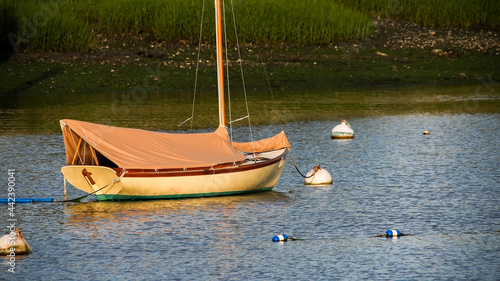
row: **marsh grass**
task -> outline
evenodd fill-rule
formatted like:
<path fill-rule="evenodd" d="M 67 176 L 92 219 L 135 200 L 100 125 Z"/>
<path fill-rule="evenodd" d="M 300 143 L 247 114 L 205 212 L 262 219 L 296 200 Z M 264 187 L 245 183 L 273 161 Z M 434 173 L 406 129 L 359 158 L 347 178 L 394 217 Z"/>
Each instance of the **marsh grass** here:
<path fill-rule="evenodd" d="M 370 18 L 376 17 L 405 19 L 429 26 L 454 26 L 468 28 L 500 28 L 500 10 L 497 0 L 339 0 L 332 1 L 318 0 L 233 0 L 236 22 L 240 42 L 277 43 L 293 44 L 299 46 L 323 44 L 364 37 L 372 33 L 373 27 Z M 192 43 L 198 41 L 202 8 L 202 0 L 71 0 L 64 1 L 14 0 L 3 0 L 0 10 L 1 19 L 2 45 L 16 45 L 20 50 L 63 51 L 75 51 L 84 52 L 97 48 L 99 44 L 98 35 L 108 37 L 147 33 L 162 41 L 172 42 L 187 41 Z M 203 41 L 209 43 L 214 41 L 214 30 L 213 1 L 205 0 L 206 5 L 203 27 Z M 226 18 L 230 43 L 235 41 L 230 0 L 225 0 Z M 6 34 L 11 34 L 6 41 Z"/>
<path fill-rule="evenodd" d="M 148 33 L 154 34 L 159 40 L 174 42 L 183 40 L 195 43 L 199 35 L 202 6 L 202 0 L 171 0 L 167 1 L 155 0 L 109 0 L 105 1 L 91 0 L 70 0 L 66 3 L 55 2 L 49 9 L 43 7 L 40 1 L 30 0 L 23 1 L 7 0 L 2 10 L 13 11 L 15 22 L 3 23 L 3 29 L 20 33 L 18 42 L 21 48 L 26 50 L 63 51 L 86 51 L 95 47 L 97 43 L 96 34 L 103 34 L 107 36 Z M 287 43 L 301 46 L 311 44 L 327 44 L 335 41 L 352 39 L 369 35 L 373 28 L 369 18 L 361 13 L 328 1 L 314 0 L 307 1 L 295 0 L 246 1 L 233 0 L 240 42 Z M 214 41 L 214 29 L 213 2 L 207 0 L 203 26 L 203 41 L 210 43 Z M 228 24 L 228 37 L 234 44 L 233 19 L 229 0 L 226 0 L 226 20 Z"/>
<path fill-rule="evenodd" d="M 408 20 L 425 26 L 440 27 L 453 27 L 469 29 L 480 29 L 495 30 L 500 28 L 500 4 L 498 0 L 338 0 L 345 6 L 362 12 L 367 15 L 373 18 L 378 17 Z"/>
<path fill-rule="evenodd" d="M 234 0 L 234 9 L 239 39 L 243 42 L 263 42 L 275 43 L 280 42 L 300 45 L 329 43 L 340 40 L 350 39 L 367 35 L 371 32 L 372 26 L 368 17 L 357 11 L 353 11 L 338 4 L 319 0 L 302 1 L 298 0 L 270 0 L 265 3 L 257 0 L 251 1 Z M 79 0 L 79 13 L 84 18 L 87 24 L 92 25 L 100 32 L 110 35 L 126 33 L 139 33 L 146 32 L 155 34 L 160 40 L 171 41 L 187 40 L 195 43 L 199 35 L 202 6 L 202 0 L 172 0 L 168 1 L 152 0 L 111 0 L 105 1 Z M 203 26 L 203 40 L 210 43 L 214 42 L 214 24 L 213 5 L 212 1 L 207 0 L 205 10 Z M 226 0 L 225 7 L 228 26 L 228 38 L 234 42 L 233 19 L 231 12 L 230 0 Z"/>
<path fill-rule="evenodd" d="M 51 51 L 80 51 L 85 52 L 95 47 L 97 42 L 95 34 L 91 26 L 87 26 L 80 16 L 74 13 L 69 12 L 65 9 L 70 5 L 49 4 L 39 1 L 5 1 L 0 8 L 0 14 L 8 14 L 11 18 L 7 21 L 2 21 L 2 45 L 8 44 L 11 48 L 30 51 L 36 50 Z"/>

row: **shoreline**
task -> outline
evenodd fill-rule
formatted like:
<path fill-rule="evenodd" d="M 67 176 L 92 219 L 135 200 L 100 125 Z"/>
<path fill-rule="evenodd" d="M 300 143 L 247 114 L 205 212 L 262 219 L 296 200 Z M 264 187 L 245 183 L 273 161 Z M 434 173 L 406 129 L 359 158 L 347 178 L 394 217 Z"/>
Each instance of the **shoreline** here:
<path fill-rule="evenodd" d="M 331 89 L 348 87 L 422 85 L 476 83 L 478 79 L 498 80 L 500 72 L 500 31 L 470 31 L 453 28 L 430 28 L 403 21 L 375 20 L 375 33 L 366 38 L 324 46 L 297 47 L 288 45 L 259 45 L 248 44 L 241 47 L 247 89 L 267 89 L 266 73 L 273 89 L 308 89 L 327 88 Z M 100 46 L 97 50 L 87 53 L 20 52 L 1 62 L 2 89 L 0 95 L 25 94 L 49 94 L 70 92 L 89 93 L 111 93 L 131 91 L 142 85 L 145 91 L 191 91 L 194 87 L 197 47 L 186 43 L 168 44 L 155 40 L 146 34 L 139 36 L 122 36 L 114 38 L 100 38 Z M 199 70 L 198 90 L 215 90 L 214 47 L 202 45 Z M 236 54 L 230 54 L 229 68 L 235 85 L 241 80 Z"/>

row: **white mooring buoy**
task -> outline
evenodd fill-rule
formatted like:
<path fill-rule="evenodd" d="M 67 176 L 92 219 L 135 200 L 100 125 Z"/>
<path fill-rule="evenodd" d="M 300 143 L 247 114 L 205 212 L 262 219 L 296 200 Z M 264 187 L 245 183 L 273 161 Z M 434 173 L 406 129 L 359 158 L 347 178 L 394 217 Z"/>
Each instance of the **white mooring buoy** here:
<path fill-rule="evenodd" d="M 32 252 L 30 247 L 24 238 L 20 230 L 16 227 L 9 228 L 10 232 L 11 233 L 7 234 L 0 238 L 0 255 L 14 256 L 17 255 L 28 254 Z"/>
<path fill-rule="evenodd" d="M 331 138 L 334 139 L 339 139 L 354 138 L 354 131 L 346 120 L 342 119 L 341 124 L 338 125 L 333 128 L 331 134 Z"/>
<path fill-rule="evenodd" d="M 306 185 L 323 185 L 332 184 L 333 180 L 332 177 L 329 172 L 321 168 L 319 164 L 307 173 L 303 183 Z"/>

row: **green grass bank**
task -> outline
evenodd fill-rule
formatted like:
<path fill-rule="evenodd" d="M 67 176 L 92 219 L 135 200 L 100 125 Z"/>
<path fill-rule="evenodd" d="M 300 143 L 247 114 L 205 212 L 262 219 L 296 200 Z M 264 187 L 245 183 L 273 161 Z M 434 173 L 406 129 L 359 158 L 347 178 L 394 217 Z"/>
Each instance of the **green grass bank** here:
<path fill-rule="evenodd" d="M 204 42 L 213 42 L 214 26 L 213 1 L 205 1 L 204 9 L 201 0 L 109 0 L 105 1 L 93 0 L 43 1 L 29 0 L 23 1 L 5 0 L 0 12 L 2 16 L 2 34 L 10 35 L 8 44 L 15 44 L 20 50 L 63 51 L 75 51 L 84 52 L 97 48 L 100 42 L 97 35 L 108 37 L 125 34 L 139 34 L 146 33 L 153 34 L 157 40 L 172 42 L 187 41 L 191 43 L 198 41 L 203 10 L 203 33 L 202 38 Z M 260 42 L 273 43 L 284 42 L 298 45 L 317 44 L 325 44 L 340 40 L 346 40 L 368 35 L 372 30 L 371 20 L 365 15 L 335 2 L 316 0 L 303 1 L 298 0 L 241 1 L 235 0 L 233 6 L 229 5 L 230 1 L 226 1 L 225 10 L 227 11 L 225 19 L 228 27 L 228 40 L 235 42 L 233 15 L 230 11 L 234 10 L 240 43 L 251 42 Z"/>
<path fill-rule="evenodd" d="M 500 6 L 496 0 L 450 0 L 446 1 L 424 0 L 341 0 L 335 1 L 313 0 L 304 1 L 300 0 L 227 0 L 225 6 L 228 31 L 233 29 L 233 17 L 230 11 L 234 10 L 240 43 L 252 42 L 277 44 L 284 43 L 300 46 L 325 44 L 365 37 L 373 32 L 372 18 L 388 18 L 405 20 L 427 26 L 495 30 L 500 27 Z M 1 43 L 4 51 L 11 49 L 33 51 L 71 51 L 86 52 L 100 48 L 103 38 L 133 34 L 137 35 L 145 33 L 153 35 L 155 39 L 172 43 L 183 41 L 191 43 L 198 41 L 202 11 L 202 0 L 109 0 L 53 0 L 49 1 L 29 0 L 3 0 L 0 6 L 0 31 L 2 35 Z M 213 1 L 206 0 L 203 21 L 203 42 L 212 42 L 214 31 Z M 229 41 L 234 43 L 234 32 L 228 32 Z"/>
<path fill-rule="evenodd" d="M 500 6 L 498 0 L 338 0 L 345 6 L 369 16 L 370 17 L 389 18 L 410 21 L 428 27 L 452 27 L 468 29 L 475 29 L 498 30 L 500 27 Z"/>
<path fill-rule="evenodd" d="M 482 80 L 497 81 L 500 74 L 499 11 L 495 1 L 483 0 L 432 1 L 428 0 L 340 0 L 336 1 L 262 0 L 233 0 L 247 87 L 252 90 L 268 88 L 262 62 L 264 62 L 273 89 L 286 89 L 332 88 L 383 85 L 462 83 L 478 83 Z M 88 0 L 19 1 L 3 0 L 0 10 L 2 40 L 0 62 L 0 95 L 7 97 L 15 95 L 56 95 L 70 92 L 81 93 L 128 93 L 140 91 L 191 91 L 194 86 L 197 45 L 200 26 L 202 0 L 110 0 L 106 1 Z M 213 1 L 206 0 L 203 22 L 203 40 L 198 87 L 201 91 L 216 89 L 213 42 Z M 234 49 L 234 33 L 229 32 L 232 84 L 236 85 L 241 78 Z M 225 21 L 232 30 L 233 19 L 228 13 Z"/>

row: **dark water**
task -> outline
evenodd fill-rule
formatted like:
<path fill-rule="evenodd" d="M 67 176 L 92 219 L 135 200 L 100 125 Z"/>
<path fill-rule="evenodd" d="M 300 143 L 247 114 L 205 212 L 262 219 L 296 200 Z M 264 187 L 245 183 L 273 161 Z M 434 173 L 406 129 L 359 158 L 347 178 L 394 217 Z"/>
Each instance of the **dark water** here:
<path fill-rule="evenodd" d="M 385 89 L 362 91 L 352 98 L 354 92 L 310 93 L 276 93 L 277 109 L 286 125 L 264 125 L 268 111 L 275 110 L 270 102 L 261 101 L 265 113 L 253 115 L 255 138 L 266 137 L 285 129 L 293 148 L 293 156 L 303 174 L 318 163 L 333 175 L 333 184 L 326 186 L 306 186 L 289 160 L 280 180 L 273 191 L 250 195 L 213 198 L 138 202 L 97 202 L 91 196 L 83 203 L 53 203 L 17 204 L 14 214 L 18 224 L 34 251 L 30 256 L 16 259 L 15 274 L 9 273 L 8 259 L 0 258 L 0 280 L 244 280 L 500 280 L 500 97 L 497 92 L 474 86 L 461 87 Z M 25 101 L 15 107 L 2 109 L 0 143 L 2 198 L 7 197 L 7 169 L 15 169 L 16 197 L 53 197 L 57 200 L 63 199 L 63 183 L 59 170 L 64 164 L 64 147 L 57 126 L 58 119 L 69 117 L 92 121 L 106 119 L 112 124 L 154 129 L 171 130 L 191 114 L 190 102 L 187 98 L 182 108 L 168 107 L 171 101 L 152 94 L 122 117 L 109 115 L 111 101 L 101 98 L 80 104 L 67 100 L 58 103 Z M 330 140 L 330 129 L 346 117 L 356 133 L 353 140 Z M 397 229 L 409 235 L 398 239 L 375 237 L 389 229 Z M 301 240 L 273 244 L 272 237 L 282 233 Z M 0 205 L 0 220 L 7 227 L 8 212 L 7 205 Z M 235 140 L 247 134 L 246 128 L 239 127 L 234 130 Z M 69 187 L 69 198 L 84 194 Z M 162 110 L 158 103 L 165 105 L 170 110 Z M 422 135 L 427 129 L 431 135 Z"/>

